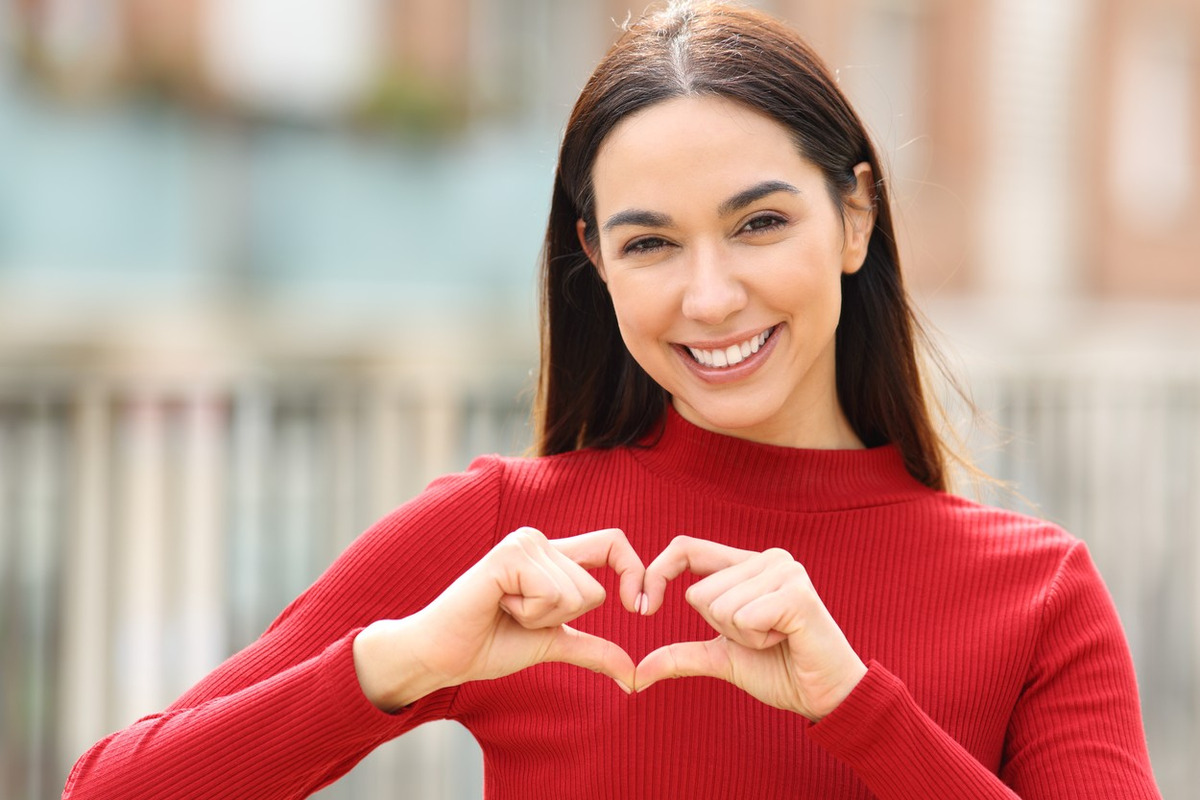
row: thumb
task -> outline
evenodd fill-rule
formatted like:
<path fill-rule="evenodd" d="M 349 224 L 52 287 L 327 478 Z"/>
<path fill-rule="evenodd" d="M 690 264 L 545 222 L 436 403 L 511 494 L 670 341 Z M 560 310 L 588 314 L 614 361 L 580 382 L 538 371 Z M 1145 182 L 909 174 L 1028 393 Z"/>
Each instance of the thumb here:
<path fill-rule="evenodd" d="M 627 693 L 631 693 L 634 687 L 635 667 L 629 655 L 621 647 L 606 639 L 579 631 L 565 624 L 558 627 L 545 654 L 544 661 L 567 663 L 604 674 L 613 679 Z"/>
<path fill-rule="evenodd" d="M 678 642 L 661 647 L 646 655 L 636 667 L 634 690 L 640 692 L 661 679 L 687 677 L 707 676 L 729 681 L 731 677 L 731 665 L 726 648 L 726 637 L 720 636 L 708 641 Z"/>

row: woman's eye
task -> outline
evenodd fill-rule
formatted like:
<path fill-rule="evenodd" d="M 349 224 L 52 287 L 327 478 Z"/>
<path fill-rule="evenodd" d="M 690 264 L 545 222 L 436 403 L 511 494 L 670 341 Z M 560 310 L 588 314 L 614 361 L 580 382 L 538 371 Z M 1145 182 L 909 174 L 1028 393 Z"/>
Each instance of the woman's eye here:
<path fill-rule="evenodd" d="M 787 221 L 783 218 L 775 214 L 762 214 L 747 221 L 743 227 L 744 231 L 752 233 L 769 230 L 783 226 Z"/>
<path fill-rule="evenodd" d="M 626 244 L 622 251 L 624 254 L 631 255 L 643 254 L 652 252 L 666 246 L 667 242 L 659 237 L 644 237 L 634 240 Z"/>

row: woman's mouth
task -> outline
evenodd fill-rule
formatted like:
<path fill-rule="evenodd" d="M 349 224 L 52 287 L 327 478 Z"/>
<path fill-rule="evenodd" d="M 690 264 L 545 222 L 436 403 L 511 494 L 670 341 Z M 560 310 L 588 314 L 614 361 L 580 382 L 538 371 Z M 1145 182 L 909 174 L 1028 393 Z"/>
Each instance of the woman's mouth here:
<path fill-rule="evenodd" d="M 773 326 L 741 342 L 719 349 L 703 349 L 689 346 L 685 348 L 696 362 L 706 367 L 718 369 L 732 367 L 740 363 L 758 351 L 767 341 L 775 330 Z"/>

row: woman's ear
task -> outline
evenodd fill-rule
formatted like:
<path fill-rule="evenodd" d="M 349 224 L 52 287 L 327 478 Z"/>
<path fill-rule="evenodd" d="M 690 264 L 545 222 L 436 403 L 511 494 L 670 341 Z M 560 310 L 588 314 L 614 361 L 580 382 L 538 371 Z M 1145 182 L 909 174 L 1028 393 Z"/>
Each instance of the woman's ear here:
<path fill-rule="evenodd" d="M 845 224 L 843 255 L 843 273 L 850 274 L 857 272 L 865 261 L 875 220 L 875 198 L 873 170 L 868 162 L 861 162 L 854 167 L 856 182 L 855 189 L 845 198 L 843 215 Z"/>
<path fill-rule="evenodd" d="M 606 283 L 606 276 L 602 260 L 598 248 L 598 243 L 595 248 L 589 243 L 586 233 L 586 222 L 582 219 L 578 219 L 576 225 L 576 231 L 581 246 L 585 254 L 595 267 L 601 280 Z"/>

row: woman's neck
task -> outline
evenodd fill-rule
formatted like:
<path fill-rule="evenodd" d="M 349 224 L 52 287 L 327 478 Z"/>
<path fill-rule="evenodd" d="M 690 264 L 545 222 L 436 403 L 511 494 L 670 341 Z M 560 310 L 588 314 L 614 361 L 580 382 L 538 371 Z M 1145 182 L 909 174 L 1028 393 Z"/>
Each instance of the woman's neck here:
<path fill-rule="evenodd" d="M 688 405 L 673 398 L 670 403 L 674 411 L 691 424 L 710 432 L 767 445 L 816 450 L 855 450 L 864 449 L 864 445 L 853 429 L 839 403 L 834 400 L 828 408 L 813 409 L 812 413 L 791 415 L 748 428 L 725 428 L 715 424 L 705 418 Z"/>

